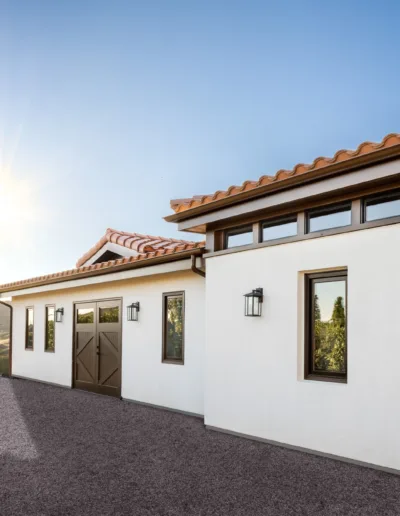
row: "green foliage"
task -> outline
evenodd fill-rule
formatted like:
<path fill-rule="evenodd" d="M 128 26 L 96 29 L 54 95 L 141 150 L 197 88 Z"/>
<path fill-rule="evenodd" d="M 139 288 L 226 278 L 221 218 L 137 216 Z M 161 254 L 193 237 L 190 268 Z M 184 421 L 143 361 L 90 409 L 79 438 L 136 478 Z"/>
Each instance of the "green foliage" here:
<path fill-rule="evenodd" d="M 99 322 L 102 323 L 118 323 L 119 319 L 119 308 L 117 305 L 116 307 L 102 308 L 100 309 L 99 316 Z"/>
<path fill-rule="evenodd" d="M 54 335 L 55 325 L 54 320 L 48 320 L 47 323 L 47 335 L 46 350 L 49 351 L 54 351 Z"/>
<path fill-rule="evenodd" d="M 0 340 L 0 375 L 4 374 L 8 375 L 9 373 L 9 332 L 3 332 L 1 333 Z"/>
<path fill-rule="evenodd" d="M 27 333 L 27 348 L 29 349 L 33 348 L 34 327 L 33 324 L 28 324 Z"/>
<path fill-rule="evenodd" d="M 314 318 L 314 341 L 315 345 L 314 362 L 315 369 L 321 371 L 345 372 L 346 331 L 346 318 L 343 297 L 338 296 L 335 301 L 330 321 L 321 321 L 320 309 L 314 309 L 314 313 L 318 312 L 319 318 Z M 314 307 L 318 304 L 318 296 L 314 297 Z"/>
<path fill-rule="evenodd" d="M 87 313 L 85 309 L 81 310 L 79 308 L 77 316 L 77 322 L 78 324 L 82 324 L 93 323 L 94 321 L 94 314 L 93 310 L 87 311 Z"/>
<path fill-rule="evenodd" d="M 321 312 L 319 304 L 319 298 L 317 294 L 315 294 L 314 299 L 314 320 L 316 321 L 320 321 L 321 319 Z"/>
<path fill-rule="evenodd" d="M 8 355 L 9 354 L 0 356 L 0 375 L 8 375 L 9 373 L 9 359 Z"/>

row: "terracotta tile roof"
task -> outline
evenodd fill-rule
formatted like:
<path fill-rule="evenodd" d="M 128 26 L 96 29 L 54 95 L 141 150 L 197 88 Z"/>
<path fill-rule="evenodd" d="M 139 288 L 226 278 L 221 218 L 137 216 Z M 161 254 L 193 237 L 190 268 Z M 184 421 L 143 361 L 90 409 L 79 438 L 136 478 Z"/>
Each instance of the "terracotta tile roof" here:
<path fill-rule="evenodd" d="M 254 190 L 256 195 L 257 188 L 263 187 L 281 182 L 294 176 L 299 176 L 317 170 L 344 162 L 365 155 L 371 155 L 371 159 L 375 152 L 395 146 L 400 145 L 400 134 L 394 133 L 386 135 L 380 143 L 372 143 L 367 141 L 360 144 L 356 150 L 339 150 L 332 158 L 318 157 L 310 165 L 302 164 L 298 164 L 291 170 L 280 170 L 273 176 L 262 175 L 257 181 L 246 180 L 241 186 L 230 186 L 226 191 L 218 191 L 213 194 L 200 196 L 196 196 L 186 199 L 182 199 L 172 200 L 170 204 L 175 213 L 179 213 L 217 201 L 235 196 L 247 191 Z"/>
<path fill-rule="evenodd" d="M 141 266 L 153 265 L 153 262 L 164 262 L 179 259 L 181 255 L 188 258 L 192 253 L 201 254 L 205 247 L 205 242 L 187 242 L 149 252 L 91 265 L 84 266 L 73 269 L 11 283 L 0 285 L 0 292 L 4 292 L 37 286 L 44 284 L 54 283 L 78 279 L 88 276 L 98 275 Z"/>
<path fill-rule="evenodd" d="M 135 251 L 142 254 L 153 252 L 164 249 L 167 250 L 173 250 L 185 245 L 193 245 L 197 242 L 167 238 L 157 236 L 144 235 L 137 233 L 131 233 L 119 231 L 114 229 L 108 228 L 104 236 L 86 253 L 77 261 L 76 266 L 80 267 L 102 248 L 106 243 L 111 242 Z"/>

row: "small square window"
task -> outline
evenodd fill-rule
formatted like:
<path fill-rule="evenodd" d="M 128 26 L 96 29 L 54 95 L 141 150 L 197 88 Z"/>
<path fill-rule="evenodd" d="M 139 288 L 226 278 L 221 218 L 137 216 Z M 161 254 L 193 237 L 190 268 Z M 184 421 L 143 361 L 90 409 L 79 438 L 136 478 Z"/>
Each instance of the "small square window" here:
<path fill-rule="evenodd" d="M 253 243 L 253 230 L 252 226 L 243 227 L 230 230 L 225 232 L 225 248 L 227 249 L 240 246 L 248 245 Z"/>
<path fill-rule="evenodd" d="M 307 215 L 307 229 L 309 233 L 332 229 L 351 225 L 351 204 L 331 207 L 326 207 L 310 211 Z"/>
<path fill-rule="evenodd" d="M 368 222 L 372 221 L 400 216 L 400 194 L 398 191 L 394 193 L 388 193 L 371 197 L 364 200 L 364 222 Z"/>
<path fill-rule="evenodd" d="M 285 238 L 297 235 L 297 217 L 292 217 L 289 219 L 284 219 L 266 222 L 262 226 L 262 241 L 276 240 L 277 239 Z"/>
<path fill-rule="evenodd" d="M 79 308 L 77 311 L 77 324 L 93 324 L 94 322 L 94 309 L 92 308 Z"/>

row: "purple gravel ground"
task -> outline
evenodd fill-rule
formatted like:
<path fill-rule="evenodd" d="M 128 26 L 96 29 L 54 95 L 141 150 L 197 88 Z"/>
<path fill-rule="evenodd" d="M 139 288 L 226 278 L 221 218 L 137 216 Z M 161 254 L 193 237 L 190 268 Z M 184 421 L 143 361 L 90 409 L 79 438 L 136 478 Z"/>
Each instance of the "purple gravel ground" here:
<path fill-rule="evenodd" d="M 201 419 L 121 401 L 117 399 L 15 379 L 0 378 L 0 516 L 66 516 L 70 515 L 99 516 L 117 515 L 148 516 L 271 516 L 314 515 L 389 516 L 400 515 L 400 477 L 383 472 L 206 430 Z"/>

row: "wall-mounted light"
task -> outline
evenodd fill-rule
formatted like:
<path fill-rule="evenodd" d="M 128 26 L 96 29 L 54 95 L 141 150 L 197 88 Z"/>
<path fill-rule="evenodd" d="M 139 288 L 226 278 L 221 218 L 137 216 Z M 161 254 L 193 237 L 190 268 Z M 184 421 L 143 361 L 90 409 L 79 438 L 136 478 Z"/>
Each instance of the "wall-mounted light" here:
<path fill-rule="evenodd" d="M 127 306 L 127 320 L 130 321 L 138 321 L 138 314 L 140 310 L 140 304 L 139 302 L 135 302 L 130 305 Z"/>
<path fill-rule="evenodd" d="M 255 288 L 251 293 L 245 294 L 245 316 L 256 317 L 260 317 L 262 312 L 263 294 L 263 288 Z"/>
<path fill-rule="evenodd" d="M 60 308 L 55 311 L 56 318 L 56 322 L 62 322 L 63 317 L 64 313 L 64 308 Z"/>

